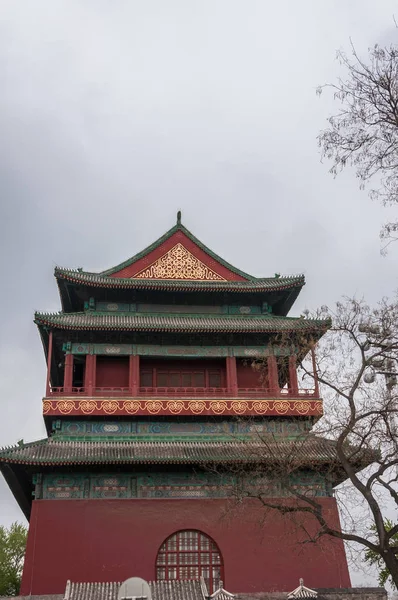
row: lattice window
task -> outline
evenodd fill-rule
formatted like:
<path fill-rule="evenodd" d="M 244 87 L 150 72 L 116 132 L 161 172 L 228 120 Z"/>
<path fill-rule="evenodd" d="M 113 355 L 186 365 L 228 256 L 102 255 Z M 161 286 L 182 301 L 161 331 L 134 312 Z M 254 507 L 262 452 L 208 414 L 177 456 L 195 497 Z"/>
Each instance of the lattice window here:
<path fill-rule="evenodd" d="M 156 563 L 157 580 L 197 580 L 201 575 L 205 579 L 208 590 L 212 593 L 218 589 L 220 581 L 224 581 L 223 564 L 220 551 L 214 541 L 206 535 L 198 531 L 192 530 L 180 531 L 168 538 L 162 545 L 159 550 Z"/>
<path fill-rule="evenodd" d="M 223 374 L 221 369 L 212 369 L 204 368 L 200 370 L 198 369 L 168 369 L 164 368 L 156 369 L 151 369 L 145 368 L 140 370 L 140 387 L 172 387 L 176 388 L 183 387 L 190 387 L 201 388 L 210 387 L 221 388 L 224 382 Z"/>

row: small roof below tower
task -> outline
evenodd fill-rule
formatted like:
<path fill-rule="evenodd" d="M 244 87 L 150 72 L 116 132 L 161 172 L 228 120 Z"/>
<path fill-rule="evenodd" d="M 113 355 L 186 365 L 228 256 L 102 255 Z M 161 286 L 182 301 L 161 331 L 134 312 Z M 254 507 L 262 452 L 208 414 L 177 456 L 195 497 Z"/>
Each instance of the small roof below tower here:
<path fill-rule="evenodd" d="M 304 586 L 304 582 L 302 578 L 300 578 L 298 587 L 287 595 L 288 600 L 304 599 L 313 598 L 318 598 L 318 592 L 309 588 Z"/>
<path fill-rule="evenodd" d="M 219 585 L 219 589 L 217 589 L 214 593 L 210 595 L 210 600 L 231 600 L 235 598 L 235 595 L 225 590 L 223 586 L 223 581 L 220 581 Z"/>

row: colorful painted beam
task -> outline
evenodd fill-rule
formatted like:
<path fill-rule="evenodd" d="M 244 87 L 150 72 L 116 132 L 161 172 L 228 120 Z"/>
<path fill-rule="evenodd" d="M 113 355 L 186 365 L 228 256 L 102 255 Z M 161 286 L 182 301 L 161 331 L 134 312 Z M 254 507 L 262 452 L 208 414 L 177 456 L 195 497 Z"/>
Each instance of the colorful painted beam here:
<path fill-rule="evenodd" d="M 232 356 L 245 358 L 258 357 L 265 357 L 273 354 L 277 356 L 288 355 L 292 353 L 292 348 L 280 347 L 273 346 L 271 349 L 264 346 L 174 346 L 147 344 L 103 344 L 99 343 L 95 344 L 81 343 L 65 343 L 63 348 L 65 352 L 77 355 L 85 355 L 90 354 L 116 356 L 121 355 L 159 356 L 178 357 L 206 357 L 223 357 Z M 299 348 L 293 347 L 293 351 L 297 353 Z"/>

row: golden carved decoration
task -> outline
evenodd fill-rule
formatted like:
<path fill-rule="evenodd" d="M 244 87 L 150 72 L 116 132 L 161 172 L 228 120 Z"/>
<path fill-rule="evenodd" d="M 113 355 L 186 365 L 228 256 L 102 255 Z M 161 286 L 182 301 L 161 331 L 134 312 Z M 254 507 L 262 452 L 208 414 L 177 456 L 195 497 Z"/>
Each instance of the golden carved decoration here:
<path fill-rule="evenodd" d="M 280 414 L 286 414 L 288 411 L 290 407 L 290 403 L 287 401 L 276 401 L 274 404 L 274 409 Z"/>
<path fill-rule="evenodd" d="M 140 409 L 140 402 L 132 401 L 124 401 L 123 404 L 123 409 L 127 411 L 129 414 L 133 414 L 137 413 Z"/>
<path fill-rule="evenodd" d="M 188 403 L 189 410 L 193 412 L 195 414 L 199 414 L 203 412 L 206 408 L 206 403 L 202 401 L 192 401 Z"/>
<path fill-rule="evenodd" d="M 75 407 L 73 401 L 62 401 L 58 402 L 58 407 L 61 413 L 66 414 L 70 413 Z"/>
<path fill-rule="evenodd" d="M 51 401 L 48 401 L 44 400 L 43 403 L 43 414 L 45 414 L 51 410 L 52 409 L 52 405 Z"/>
<path fill-rule="evenodd" d="M 231 403 L 231 406 L 235 413 L 239 414 L 243 414 L 246 412 L 247 412 L 248 407 L 248 403 L 243 401 L 235 401 Z"/>
<path fill-rule="evenodd" d="M 226 281 L 226 280 L 207 266 L 184 247 L 181 243 L 178 243 L 150 266 L 134 276 L 135 278 L 154 279 L 162 279 L 175 280 L 173 279 L 188 280 Z"/>
<path fill-rule="evenodd" d="M 167 403 L 167 409 L 171 412 L 175 414 L 177 414 L 184 410 L 184 402 L 178 401 L 171 401 Z"/>
<path fill-rule="evenodd" d="M 81 401 L 80 404 L 80 408 L 85 414 L 89 414 L 95 411 L 97 407 L 97 403 L 94 401 Z"/>
<path fill-rule="evenodd" d="M 261 414 L 266 414 L 270 409 L 269 403 L 266 401 L 256 401 L 254 402 L 253 403 L 253 409 L 256 413 Z"/>
<path fill-rule="evenodd" d="M 225 402 L 220 401 L 210 402 L 212 411 L 216 413 L 217 414 L 222 414 L 227 408 L 227 403 Z"/>
<path fill-rule="evenodd" d="M 303 414 L 323 415 L 322 401 L 296 400 L 226 400 L 222 399 L 206 400 L 190 400 L 176 399 L 162 400 L 158 399 L 144 400 L 80 400 L 52 400 L 44 399 L 43 404 L 43 411 L 44 415 L 71 414 L 138 414 L 182 414 L 200 414 L 205 413 L 219 415 L 224 413 L 244 415 L 257 414 L 261 415 L 270 414 L 284 415 L 289 414 Z"/>
<path fill-rule="evenodd" d="M 149 401 L 144 404 L 146 404 L 146 408 L 150 413 L 155 414 L 156 414 L 161 411 L 163 407 L 163 403 L 160 401 Z"/>
<path fill-rule="evenodd" d="M 112 414 L 117 411 L 119 407 L 119 403 L 116 401 L 104 401 L 100 404 L 102 405 L 102 409 L 108 414 Z"/>
<path fill-rule="evenodd" d="M 323 413 L 323 403 L 322 401 L 318 401 L 314 403 L 314 408 L 318 414 L 322 415 Z"/>
<path fill-rule="evenodd" d="M 301 414 L 305 414 L 309 412 L 310 408 L 311 408 L 310 403 L 303 401 L 296 401 L 294 405 L 295 410 Z"/>

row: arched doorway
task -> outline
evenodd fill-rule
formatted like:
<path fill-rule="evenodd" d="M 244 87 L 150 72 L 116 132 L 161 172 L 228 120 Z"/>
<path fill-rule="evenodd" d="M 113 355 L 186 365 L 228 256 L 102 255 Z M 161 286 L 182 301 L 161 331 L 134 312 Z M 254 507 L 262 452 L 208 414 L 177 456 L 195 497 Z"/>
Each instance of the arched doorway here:
<path fill-rule="evenodd" d="M 218 589 L 220 581 L 224 581 L 224 574 L 223 563 L 220 551 L 217 545 L 210 537 L 199 531 L 193 530 L 184 530 L 176 533 L 167 538 L 160 548 L 158 552 L 156 564 L 156 576 L 157 580 L 196 580 L 203 576 L 210 594 Z"/>

